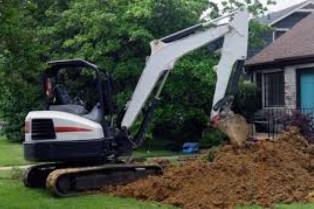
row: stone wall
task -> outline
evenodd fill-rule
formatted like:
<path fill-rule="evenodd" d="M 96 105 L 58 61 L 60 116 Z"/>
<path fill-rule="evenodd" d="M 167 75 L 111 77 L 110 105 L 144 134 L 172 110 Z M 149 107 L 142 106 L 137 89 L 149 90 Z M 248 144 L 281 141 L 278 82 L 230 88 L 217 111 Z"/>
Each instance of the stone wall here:
<path fill-rule="evenodd" d="M 297 96 L 296 77 L 296 73 L 295 66 L 289 66 L 284 69 L 284 77 L 285 83 L 284 81 L 285 93 L 285 107 L 291 109 L 295 109 L 297 105 Z"/>

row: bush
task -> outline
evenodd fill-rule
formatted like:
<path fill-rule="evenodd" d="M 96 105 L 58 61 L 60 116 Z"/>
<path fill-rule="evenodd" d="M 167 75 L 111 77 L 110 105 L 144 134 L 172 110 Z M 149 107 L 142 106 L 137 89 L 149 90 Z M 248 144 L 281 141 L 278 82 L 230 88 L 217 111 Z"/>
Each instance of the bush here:
<path fill-rule="evenodd" d="M 293 126 L 298 127 L 300 131 L 300 132 L 310 143 L 314 143 L 314 135 L 313 137 L 314 129 L 313 123 L 314 119 L 314 115 L 313 114 L 309 114 L 303 113 L 297 110 L 296 110 L 289 114 L 290 113 L 288 113 L 283 116 L 280 120 L 280 121 L 284 126 L 286 131 L 289 127 Z"/>
<path fill-rule="evenodd" d="M 220 147 L 218 146 L 214 147 L 213 147 L 209 150 L 207 155 L 206 158 L 209 162 L 213 162 L 218 151 L 219 151 Z"/>
<path fill-rule="evenodd" d="M 179 147 L 185 142 L 197 142 L 202 136 L 203 131 L 206 129 L 209 119 L 215 83 L 215 73 L 212 69 L 217 62 L 217 57 L 214 55 L 209 55 L 206 49 L 202 51 L 202 49 L 186 56 L 177 63 L 169 78 L 161 95 L 161 100 L 153 119 L 151 126 L 153 131 L 154 138 L 159 138 L 168 139 L 170 142 Z"/>
<path fill-rule="evenodd" d="M 245 118 L 250 119 L 257 110 L 257 96 L 256 91 L 257 93 L 256 87 L 253 83 L 245 82 L 247 81 L 243 81 L 239 83 L 239 87 L 238 94 L 236 95 L 233 107 L 234 112 L 238 113 L 244 116 Z"/>
<path fill-rule="evenodd" d="M 204 132 L 199 142 L 201 147 L 204 148 L 208 148 L 218 146 L 222 144 L 223 142 L 227 140 L 227 136 L 222 132 L 219 129 L 215 128 L 209 128 L 208 130 L 204 131 Z"/>
<path fill-rule="evenodd" d="M 153 135 L 158 138 L 164 138 L 168 140 L 174 146 L 180 147 L 185 142 L 197 142 L 201 137 L 202 131 L 206 128 L 207 120 L 207 116 L 200 110 L 191 108 L 183 111 L 178 107 L 176 107 L 169 109 L 166 107 L 159 110 L 155 117 L 153 125 Z"/>

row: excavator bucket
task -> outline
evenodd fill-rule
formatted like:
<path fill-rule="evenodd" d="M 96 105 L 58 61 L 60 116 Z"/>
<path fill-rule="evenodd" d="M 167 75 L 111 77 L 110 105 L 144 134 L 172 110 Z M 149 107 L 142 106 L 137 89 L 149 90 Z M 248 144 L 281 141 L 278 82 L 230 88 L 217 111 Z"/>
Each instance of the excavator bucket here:
<path fill-rule="evenodd" d="M 244 117 L 238 114 L 231 113 L 233 114 L 229 114 L 224 117 L 220 119 L 219 123 L 217 125 L 218 129 L 219 129 L 228 136 L 232 145 L 238 147 L 243 147 L 249 137 L 250 137 L 251 133 L 251 128 Z"/>

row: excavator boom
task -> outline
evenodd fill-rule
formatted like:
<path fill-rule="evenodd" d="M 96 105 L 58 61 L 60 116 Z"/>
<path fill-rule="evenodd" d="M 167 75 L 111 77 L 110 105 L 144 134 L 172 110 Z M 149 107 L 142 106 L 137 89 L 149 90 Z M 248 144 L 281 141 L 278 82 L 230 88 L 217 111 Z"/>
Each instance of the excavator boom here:
<path fill-rule="evenodd" d="M 176 61 L 185 55 L 224 36 L 224 43 L 221 52 L 221 59 L 216 69 L 217 73 L 217 81 L 215 93 L 213 101 L 213 108 L 211 112 L 211 118 L 214 118 L 222 110 L 216 104 L 225 98 L 227 89 L 230 83 L 232 72 L 237 61 L 243 61 L 246 59 L 248 40 L 248 30 L 249 14 L 246 9 L 241 8 L 233 13 L 216 19 L 211 21 L 196 25 L 158 40 L 155 40 L 150 43 L 151 47 L 151 55 L 148 60 L 133 94 L 131 99 L 128 104 L 126 112 L 122 120 L 122 127 L 130 128 L 134 122 L 157 83 L 166 71 L 170 71 L 174 68 Z"/>

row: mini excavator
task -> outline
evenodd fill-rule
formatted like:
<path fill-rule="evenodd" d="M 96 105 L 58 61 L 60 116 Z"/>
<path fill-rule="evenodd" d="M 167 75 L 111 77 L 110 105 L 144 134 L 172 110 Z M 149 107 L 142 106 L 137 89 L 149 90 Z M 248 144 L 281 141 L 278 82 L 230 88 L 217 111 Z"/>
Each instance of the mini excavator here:
<path fill-rule="evenodd" d="M 219 127 L 222 120 L 231 120 L 234 124 L 239 125 L 231 109 L 232 102 L 237 91 L 239 78 L 247 55 L 249 14 L 246 9 L 242 8 L 229 14 L 210 21 L 201 23 L 162 38 L 151 42 L 151 54 L 147 61 L 144 69 L 131 98 L 117 117 L 114 113 L 111 102 L 112 90 L 112 80 L 109 73 L 101 69 L 97 65 L 81 59 L 50 61 L 43 77 L 43 86 L 47 101 L 45 110 L 29 112 L 25 120 L 25 131 L 24 154 L 27 160 L 41 163 L 29 167 L 24 174 L 24 183 L 27 187 L 48 189 L 58 196 L 64 197 L 86 191 L 98 189 L 108 186 L 128 183 L 148 175 L 162 175 L 162 168 L 157 165 L 147 165 L 133 164 L 120 159 L 124 156 L 129 156 L 135 148 L 141 146 L 150 121 L 160 99 L 161 92 L 169 75 L 175 64 L 181 57 L 201 47 L 209 44 L 221 38 L 224 39 L 219 63 L 216 67 L 217 80 L 211 113 L 211 121 Z M 143 111 L 143 118 L 137 132 L 132 134 L 132 128 L 141 111 Z"/>

